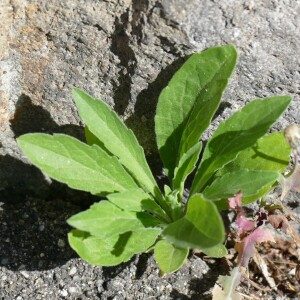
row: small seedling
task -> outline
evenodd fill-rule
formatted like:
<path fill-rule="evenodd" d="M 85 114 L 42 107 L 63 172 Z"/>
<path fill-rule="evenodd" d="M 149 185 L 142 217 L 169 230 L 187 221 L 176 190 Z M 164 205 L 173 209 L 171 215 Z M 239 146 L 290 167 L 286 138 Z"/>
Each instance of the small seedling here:
<path fill-rule="evenodd" d="M 226 249 L 223 244 L 225 235 L 224 226 L 218 210 L 227 207 L 227 199 L 242 190 L 244 204 L 253 202 L 268 192 L 276 183 L 281 174 L 287 167 L 291 150 L 281 132 L 265 135 L 288 106 L 291 100 L 287 95 L 254 100 L 221 124 L 208 141 L 201 156 L 202 145 L 201 136 L 209 125 L 219 106 L 223 92 L 236 65 L 237 54 L 234 46 L 229 45 L 209 49 L 191 56 L 173 77 L 169 84 L 160 94 L 155 119 L 155 129 L 158 148 L 170 184 L 164 187 L 164 191 L 160 190 L 147 163 L 143 150 L 133 133 L 103 101 L 95 99 L 79 89 L 73 89 L 73 96 L 81 118 L 85 124 L 87 145 L 72 137 L 61 134 L 27 134 L 18 138 L 18 144 L 30 161 L 51 177 L 73 188 L 90 192 L 95 195 L 104 196 L 108 199 L 92 205 L 89 209 L 70 218 L 67 222 L 76 229 L 69 232 L 69 244 L 84 259 L 93 265 L 112 266 L 127 261 L 136 254 L 154 249 L 155 258 L 162 273 L 174 272 L 184 264 L 190 249 L 199 249 L 209 256 L 218 257 L 226 255 Z M 186 178 L 195 171 L 195 174 L 187 201 L 183 201 L 183 192 L 186 186 Z"/>

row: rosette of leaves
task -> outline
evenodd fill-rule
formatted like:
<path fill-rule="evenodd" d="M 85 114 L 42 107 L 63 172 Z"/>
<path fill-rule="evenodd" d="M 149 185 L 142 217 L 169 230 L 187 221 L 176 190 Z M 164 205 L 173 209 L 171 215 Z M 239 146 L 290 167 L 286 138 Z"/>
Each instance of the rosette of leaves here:
<path fill-rule="evenodd" d="M 87 143 L 83 143 L 70 136 L 59 134 L 50 135 L 37 133 L 24 135 L 18 138 L 18 145 L 31 162 L 52 178 L 65 183 L 72 188 L 87 191 L 93 194 L 106 197 L 106 199 L 94 204 L 88 209 L 68 219 L 68 223 L 75 228 L 69 234 L 69 244 L 84 259 L 93 265 L 112 266 L 127 261 L 136 254 L 154 249 L 155 258 L 162 273 L 174 272 L 184 264 L 190 249 L 199 249 L 208 255 L 218 257 L 226 255 L 226 249 L 223 244 L 225 235 L 224 227 L 218 208 L 226 207 L 227 197 L 235 195 L 239 190 L 243 193 L 246 203 L 256 200 L 270 190 L 289 163 L 290 150 L 281 132 L 265 135 L 288 106 L 291 100 L 287 95 L 254 100 L 222 123 L 207 142 L 206 147 L 202 150 L 201 136 L 209 125 L 219 106 L 223 92 L 236 65 L 237 55 L 235 48 L 229 44 L 191 55 L 173 77 L 166 88 L 160 93 L 155 120 L 155 127 L 158 149 L 170 184 L 165 186 L 164 191 L 160 190 L 147 163 L 144 152 L 133 133 L 110 108 L 104 101 L 93 98 L 80 89 L 73 89 L 73 95 L 80 116 L 85 124 L 86 138 Z M 182 200 L 187 177 L 194 172 L 195 174 L 187 201 Z"/>

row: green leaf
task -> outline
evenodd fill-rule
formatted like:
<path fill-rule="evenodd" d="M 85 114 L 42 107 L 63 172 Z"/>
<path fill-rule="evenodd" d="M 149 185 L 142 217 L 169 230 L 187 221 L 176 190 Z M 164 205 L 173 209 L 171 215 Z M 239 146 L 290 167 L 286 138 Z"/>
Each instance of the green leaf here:
<path fill-rule="evenodd" d="M 178 248 L 165 240 L 160 240 L 155 246 L 154 251 L 155 259 L 160 269 L 163 274 L 167 273 L 171 273 L 177 271 L 184 264 L 189 252 L 188 248 L 182 249 L 184 248 Z"/>
<path fill-rule="evenodd" d="M 287 107 L 291 101 L 291 97 L 287 96 L 278 96 L 269 98 L 253 100 L 240 111 L 237 112 L 219 126 L 209 141 L 205 149 L 201 163 L 198 169 L 192 185 L 191 194 L 201 192 L 209 180 L 217 170 L 236 158 L 237 154 L 241 151 L 251 146 L 268 131 L 271 126 L 279 117 Z"/>
<path fill-rule="evenodd" d="M 165 185 L 165 190 L 166 192 L 165 197 L 165 201 L 169 209 L 168 214 L 171 218 L 173 221 L 177 220 L 183 216 L 184 208 L 178 190 L 170 191 L 168 193 L 168 190 Z"/>
<path fill-rule="evenodd" d="M 163 232 L 163 236 L 171 243 L 180 248 L 192 248 L 207 249 L 223 242 L 225 233 L 224 230 L 224 226 L 221 218 L 213 202 L 205 200 L 200 194 L 194 194 L 188 202 L 186 215 L 182 218 L 173 223 L 169 224 Z"/>
<path fill-rule="evenodd" d="M 84 127 L 85 133 L 86 141 L 88 145 L 93 145 L 93 144 L 97 145 L 101 148 L 107 152 L 108 152 L 107 148 L 106 150 L 104 144 L 89 130 L 87 126 Z"/>
<path fill-rule="evenodd" d="M 226 165 L 216 173 L 216 176 L 219 177 L 225 174 L 242 169 L 263 170 L 277 171 L 281 173 L 285 171 L 289 163 L 290 158 L 291 150 L 282 132 L 276 132 L 265 136 L 259 139 L 255 145 L 240 152 L 235 160 Z M 243 194 L 243 203 L 246 204 L 253 202 L 262 197 L 273 188 L 273 183 L 261 189 L 257 194 L 247 197 Z M 225 204 L 227 204 L 227 200 L 225 200 Z"/>
<path fill-rule="evenodd" d="M 78 254 L 78 255 L 89 263 L 94 265 L 109 266 L 114 266 L 127 261 L 134 255 L 144 252 L 153 245 L 160 233 L 159 229 L 146 228 L 148 229 L 143 229 L 133 232 L 125 232 L 120 235 L 109 236 L 105 238 L 101 237 L 92 236 L 85 232 L 78 230 L 73 230 L 68 234 L 69 244 Z"/>
<path fill-rule="evenodd" d="M 212 48 L 197 54 L 193 54 L 173 77 L 168 85 L 161 93 L 159 98 L 155 120 L 155 127 L 159 151 L 169 178 L 171 181 L 175 169 L 183 154 L 196 144 L 203 132 L 209 124 L 218 106 L 224 89 L 236 63 L 237 54 L 235 48 L 230 45 Z"/>
<path fill-rule="evenodd" d="M 276 184 L 276 181 L 275 183 L 267 185 L 261 189 L 256 193 L 254 195 L 248 196 L 243 197 L 242 201 L 243 205 L 251 203 L 261 198 L 265 195 L 270 192 L 271 188 L 272 190 Z M 228 202 L 228 198 L 225 198 L 214 202 L 219 211 L 223 210 L 227 210 L 229 209 Z"/>
<path fill-rule="evenodd" d="M 208 83 L 200 93 L 197 97 L 196 101 L 192 109 L 182 135 L 180 146 L 180 158 L 192 147 L 198 142 L 203 133 L 209 125 L 216 111 L 219 106 L 223 92 L 228 83 L 228 79 L 224 79 L 219 77 L 229 77 L 235 65 L 235 60 L 230 62 L 230 66 L 226 64 L 226 67 L 223 71 L 225 72 L 218 72 L 212 80 L 214 81 Z"/>
<path fill-rule="evenodd" d="M 79 213 L 73 216 L 67 220 L 68 224 L 82 231 L 88 232 L 92 235 L 104 238 L 111 236 L 116 235 L 122 234 L 129 231 L 133 231 L 140 230 L 147 227 L 155 227 L 161 223 L 158 219 L 146 213 L 140 212 L 131 212 L 125 211 L 121 209 L 112 203 L 104 200 L 98 203 L 92 205 L 88 210 Z"/>
<path fill-rule="evenodd" d="M 264 171 L 256 170 L 240 169 L 242 170 L 235 171 L 231 173 L 228 173 L 221 177 L 219 177 L 209 186 L 203 191 L 203 196 L 207 199 L 218 201 L 218 200 L 230 197 L 241 191 L 243 195 L 248 196 L 254 195 L 263 188 L 272 184 L 277 180 L 280 173 L 272 171 Z"/>
<path fill-rule="evenodd" d="M 168 217 L 159 205 L 155 202 L 151 196 L 140 189 L 135 189 L 127 191 L 124 192 L 111 194 L 107 196 L 108 200 L 116 205 L 121 208 L 127 211 L 136 211 L 134 212 L 148 211 L 156 215 L 161 217 L 165 220 L 169 221 Z"/>
<path fill-rule="evenodd" d="M 172 183 L 173 189 L 176 189 L 180 191 L 180 195 L 182 195 L 184 188 L 184 184 L 187 177 L 194 169 L 198 160 L 201 151 L 202 145 L 202 144 L 203 143 L 199 142 L 196 144 L 185 153 L 181 157 L 177 167 L 175 169 L 173 182 Z"/>
<path fill-rule="evenodd" d="M 73 96 L 79 112 L 80 116 L 89 130 L 104 146 L 109 152 L 118 157 L 120 161 L 143 188 L 154 195 L 161 197 L 159 190 L 148 165 L 143 150 L 132 131 L 122 122 L 115 112 L 113 112 L 107 104 L 102 101 L 93 98 L 83 91 L 77 88 L 73 90 Z"/>
<path fill-rule="evenodd" d="M 221 169 L 217 172 L 216 176 L 221 176 L 227 173 L 235 171 L 242 169 L 261 170 L 268 170 L 277 171 L 281 173 L 285 171 L 289 163 L 290 159 L 291 149 L 288 144 L 282 132 L 275 132 L 258 139 L 257 143 L 253 146 L 244 150 L 239 153 L 236 159 L 226 165 Z"/>
<path fill-rule="evenodd" d="M 72 188 L 87 191 L 96 194 L 104 195 L 115 192 L 127 190 L 138 187 L 132 178 L 125 170 L 116 158 L 109 155 L 97 146 L 89 146 L 69 136 L 60 134 L 51 135 L 43 134 L 27 134 L 18 138 L 17 141 L 19 146 L 30 161 L 48 175 L 54 179 L 65 183 Z"/>
<path fill-rule="evenodd" d="M 207 256 L 217 258 L 221 258 L 227 255 L 228 253 L 227 249 L 223 244 L 219 244 L 210 248 L 202 249 L 202 253 L 203 251 Z"/>

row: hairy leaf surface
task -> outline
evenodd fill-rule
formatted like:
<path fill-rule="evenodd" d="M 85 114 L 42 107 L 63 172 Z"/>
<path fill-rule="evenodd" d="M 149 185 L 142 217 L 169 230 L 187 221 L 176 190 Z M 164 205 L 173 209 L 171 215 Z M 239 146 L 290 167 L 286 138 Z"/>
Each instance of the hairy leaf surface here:
<path fill-rule="evenodd" d="M 84 127 L 85 133 L 86 143 L 89 145 L 93 145 L 93 144 L 97 145 L 104 150 L 110 154 L 108 150 L 107 150 L 102 142 L 89 130 L 87 126 Z"/>
<path fill-rule="evenodd" d="M 107 196 L 108 200 L 116 205 L 121 208 L 127 211 L 137 211 L 135 212 L 147 211 L 151 212 L 156 215 L 161 217 L 164 219 L 169 219 L 165 213 L 159 205 L 155 202 L 151 196 L 140 189 L 135 189 L 127 191 L 124 192 L 111 194 Z"/>
<path fill-rule="evenodd" d="M 134 181 L 115 157 L 110 156 L 104 151 L 96 145 L 92 146 L 87 145 L 70 136 L 60 134 L 50 135 L 37 133 L 35 134 L 27 134 L 18 138 L 18 145 L 33 164 L 39 168 L 48 175 L 54 179 L 65 183 L 69 186 L 73 188 L 90 192 L 94 194 L 99 194 L 104 195 L 115 192 L 124 191 L 138 187 Z"/>
<path fill-rule="evenodd" d="M 172 244 L 165 240 L 160 240 L 155 246 L 154 251 L 155 259 L 162 273 L 171 273 L 176 271 L 184 264 L 189 252 L 189 248 L 178 248 Z"/>
<path fill-rule="evenodd" d="M 277 171 L 281 173 L 285 171 L 289 163 L 290 158 L 291 150 L 282 132 L 275 132 L 260 138 L 254 146 L 246 149 L 240 152 L 235 160 L 226 165 L 221 169 L 217 172 L 216 176 L 221 176 L 228 173 L 242 169 L 263 170 Z M 253 202 L 262 197 L 273 188 L 273 183 L 259 190 L 257 194 L 251 196 L 247 196 L 243 195 L 243 203 L 246 204 Z M 224 204 L 226 204 L 225 209 L 227 206 L 227 201 L 223 200 Z"/>
<path fill-rule="evenodd" d="M 269 171 L 252 170 L 244 169 L 239 170 L 231 173 L 228 173 L 221 177 L 219 177 L 209 186 L 203 191 L 203 194 L 206 199 L 215 200 L 215 201 L 223 199 L 234 196 L 238 192 L 242 192 L 243 196 L 249 196 L 254 195 L 263 188 L 270 185 L 276 181 L 279 176 L 279 172 Z"/>
<path fill-rule="evenodd" d="M 240 152 L 236 159 L 226 165 L 221 169 L 217 172 L 217 176 L 221 176 L 227 173 L 235 171 L 242 169 L 261 170 L 268 170 L 277 171 L 281 173 L 285 171 L 289 163 L 290 159 L 291 149 L 288 144 L 282 132 L 276 132 L 265 136 L 259 139 L 255 145 Z"/>
<path fill-rule="evenodd" d="M 168 85 L 161 93 L 159 98 L 155 120 L 155 127 L 159 151 L 169 178 L 172 181 L 175 168 L 183 155 L 186 152 L 197 143 L 200 137 L 209 124 L 219 104 L 223 91 L 232 72 L 235 66 L 237 54 L 235 48 L 230 45 L 220 47 L 215 47 L 191 56 L 173 77 Z"/>
<path fill-rule="evenodd" d="M 266 133 L 270 127 L 279 117 L 287 107 L 291 101 L 291 97 L 287 96 L 279 96 L 269 98 L 253 100 L 242 109 L 234 114 L 219 126 L 209 141 L 205 149 L 201 163 L 198 169 L 192 185 L 191 194 L 202 191 L 208 181 L 218 169 L 222 167 L 226 164 L 235 159 L 238 153 L 243 150 L 254 145 L 256 141 Z"/>
<path fill-rule="evenodd" d="M 78 254 L 81 257 L 89 263 L 94 265 L 109 266 L 114 266 L 127 261 L 134 255 L 144 252 L 150 247 L 152 246 L 160 233 L 159 229 L 146 228 L 148 229 L 143 229 L 133 232 L 125 232 L 120 235 L 109 236 L 105 238 L 101 237 L 92 236 L 85 232 L 78 230 L 72 230 L 68 235 L 70 245 Z"/>
<path fill-rule="evenodd" d="M 88 128 L 88 129 L 104 146 L 109 152 L 118 157 L 120 161 L 145 190 L 157 196 L 159 194 L 159 190 L 148 165 L 142 148 L 139 144 L 135 136 L 131 130 L 127 128 L 114 111 L 112 111 L 108 105 L 102 101 L 93 98 L 83 91 L 79 89 L 73 89 L 73 96 L 77 106 L 80 116 Z"/>
<path fill-rule="evenodd" d="M 172 184 L 174 189 L 180 190 L 180 194 L 182 194 L 184 188 L 184 184 L 187 177 L 194 169 L 198 160 L 202 147 L 202 143 L 198 142 L 191 148 L 185 153 L 181 157 L 177 167 L 175 169 L 174 178 Z"/>
<path fill-rule="evenodd" d="M 224 226 L 218 211 L 213 202 L 202 199 L 204 198 L 199 194 L 194 194 L 188 202 L 186 215 L 182 218 L 173 223 L 169 224 L 163 232 L 163 234 L 169 242 L 180 248 L 199 248 L 199 249 L 212 247 L 223 242 L 225 233 L 224 232 Z"/>
<path fill-rule="evenodd" d="M 95 204 L 94 204 L 87 210 L 79 213 L 73 216 L 67 220 L 68 224 L 78 229 L 83 231 L 88 232 L 92 235 L 104 238 L 115 235 L 123 234 L 124 232 L 140 230 L 146 227 L 154 227 L 159 224 L 161 224 L 159 220 L 146 213 L 140 212 L 133 212 L 125 211 L 121 209 L 112 203 L 104 200 L 100 202 Z"/>

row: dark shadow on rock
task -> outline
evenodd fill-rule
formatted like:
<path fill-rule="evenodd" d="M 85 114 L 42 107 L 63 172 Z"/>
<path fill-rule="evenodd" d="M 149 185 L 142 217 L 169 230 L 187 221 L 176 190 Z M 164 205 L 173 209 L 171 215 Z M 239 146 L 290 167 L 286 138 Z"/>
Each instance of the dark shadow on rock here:
<path fill-rule="evenodd" d="M 123 271 L 130 266 L 130 264 L 137 258 L 134 256 L 128 261 L 120 264 L 116 266 L 110 267 L 103 267 L 102 270 L 103 277 L 108 281 L 114 278 L 119 275 Z M 106 289 L 107 282 L 104 283 L 104 288 Z"/>
<path fill-rule="evenodd" d="M 131 91 L 132 77 L 135 71 L 137 61 L 134 52 L 131 47 L 129 37 L 126 32 L 126 26 L 129 21 L 129 10 L 122 14 L 120 18 L 118 16 L 115 20 L 115 31 L 111 36 L 112 42 L 110 50 L 119 58 L 121 68 L 119 72 L 118 84 L 115 88 L 114 96 L 114 100 L 115 104 L 114 109 L 118 114 L 122 115 L 127 107 L 131 97 Z"/>
<path fill-rule="evenodd" d="M 132 3 L 132 9 L 131 26 L 132 30 L 131 31 L 132 35 L 136 38 L 138 44 L 140 45 L 145 36 L 144 30 L 143 29 L 145 26 L 145 15 L 147 12 L 149 8 L 149 0 L 133 0 Z"/>
<path fill-rule="evenodd" d="M 136 264 L 136 266 L 135 279 L 139 280 L 142 277 L 146 270 L 148 265 L 148 261 L 153 254 L 151 253 L 143 253 L 139 255 L 138 260 Z"/>
<path fill-rule="evenodd" d="M 14 118 L 10 122 L 11 128 L 14 133 L 16 138 L 23 134 L 30 133 L 39 132 L 52 134 L 53 133 L 62 133 L 67 134 L 84 141 L 84 130 L 82 127 L 75 125 L 58 125 L 52 118 L 49 112 L 44 109 L 43 107 L 33 104 L 31 99 L 27 95 L 23 94 L 19 97 L 16 107 Z"/>
<path fill-rule="evenodd" d="M 45 199 L 48 195 L 49 191 L 49 186 L 40 170 L 31 165 L 26 164 L 8 155 L 0 156 L 0 202 L 13 202 L 24 201 L 24 197 L 28 194 L 36 197 L 43 194 Z"/>
<path fill-rule="evenodd" d="M 209 266 L 209 271 L 205 274 L 204 274 L 202 278 L 192 278 L 189 283 L 189 290 L 191 291 L 192 295 L 191 299 L 210 299 L 212 298 L 211 294 L 203 294 L 206 293 L 211 289 L 212 289 L 220 275 L 228 275 L 228 267 L 224 260 L 225 259 L 215 259 L 214 263 L 210 263 Z"/>
<path fill-rule="evenodd" d="M 185 295 L 179 292 L 175 289 L 172 290 L 171 295 L 173 300 L 212 300 L 212 294 L 207 292 L 212 289 L 218 279 L 219 275 L 227 275 L 228 270 L 224 264 L 222 264 L 222 260 L 216 260 L 215 264 L 210 264 L 210 270 L 205 274 L 204 274 L 202 278 L 193 278 L 189 281 L 188 286 L 189 284 L 189 290 L 191 294 L 190 296 Z"/>
<path fill-rule="evenodd" d="M 5 184 L 2 188 L 3 195 L 7 195 L 7 201 L 20 200 L 22 202 L 25 196 L 29 196 L 38 197 L 42 199 L 49 199 L 58 195 L 61 198 L 70 199 L 75 202 L 80 203 L 92 203 L 96 199 L 88 193 L 71 189 L 66 185 L 53 180 L 51 184 L 47 181 L 41 172 L 35 167 L 17 160 L 9 156 L 0 158 L 0 179 L 3 178 Z M 11 128 L 14 133 L 16 138 L 24 134 L 37 132 L 51 134 L 55 133 L 68 134 L 84 142 L 84 129 L 76 125 L 58 125 L 51 117 L 50 113 L 40 106 L 33 104 L 31 99 L 22 93 L 16 105 L 16 111 L 14 117 L 10 122 Z"/>
<path fill-rule="evenodd" d="M 76 256 L 75 252 L 68 246 L 67 235 L 70 229 L 65 220 L 74 214 L 86 209 L 94 202 L 101 199 L 98 197 L 94 197 L 84 192 L 72 190 L 63 184 L 54 181 L 50 184 L 46 181 L 42 173 L 35 167 L 24 163 L 7 155 L 0 157 L 0 200 L 1 204 L 0 217 L 0 265 L 12 270 L 17 270 L 21 269 L 30 270 L 41 270 L 50 269 L 64 264 L 70 259 Z"/>
<path fill-rule="evenodd" d="M 38 198 L 28 197 L 24 197 L 24 202 L 5 202 L 2 206 L 2 210 L 0 213 L 1 226 L 0 227 L 0 265 L 12 270 L 48 270 L 64 264 L 72 258 L 76 257 L 76 253 L 69 247 L 67 239 L 67 234 L 70 229 L 66 222 L 67 218 L 81 210 L 81 208 L 69 202 L 62 198 L 52 198 L 51 201 L 42 200 Z"/>
<path fill-rule="evenodd" d="M 2 203 L 0 213 L 0 265 L 13 270 L 23 269 L 28 270 L 43 270 L 56 267 L 66 263 L 71 257 L 76 257 L 76 253 L 68 246 L 67 234 L 70 229 L 65 220 L 74 214 L 87 208 L 94 202 L 100 199 L 85 192 L 73 190 L 66 185 L 53 180 L 48 181 L 39 169 L 9 155 L 0 156 L 0 202 Z M 53 121 L 49 113 L 41 107 L 34 105 L 29 97 L 22 95 L 18 101 L 15 115 L 11 123 L 11 127 L 16 137 L 26 133 L 34 132 L 57 133 L 65 133 L 83 140 L 83 128 L 74 125 L 60 126 Z"/>
<path fill-rule="evenodd" d="M 21 269 L 30 270 L 41 270 L 50 269 L 64 264 L 71 258 L 76 257 L 76 253 L 68 246 L 67 235 L 70 229 L 66 222 L 67 218 L 87 208 L 94 202 L 101 199 L 98 197 L 94 197 L 87 193 L 70 189 L 65 185 L 54 181 L 50 184 L 45 179 L 42 173 L 35 167 L 24 163 L 7 155 L 5 156 L 0 156 L 0 200 L 1 204 L 0 217 L 0 264 L 11 270 L 17 270 Z"/>
<path fill-rule="evenodd" d="M 170 295 L 172 300 L 191 300 L 192 298 L 181 293 L 178 290 L 174 289 L 173 289 Z"/>
<path fill-rule="evenodd" d="M 230 108 L 232 107 L 231 103 L 224 101 L 226 102 L 221 102 L 215 114 L 212 119 L 213 120 L 215 120 L 218 116 L 222 114 L 226 108 Z"/>

